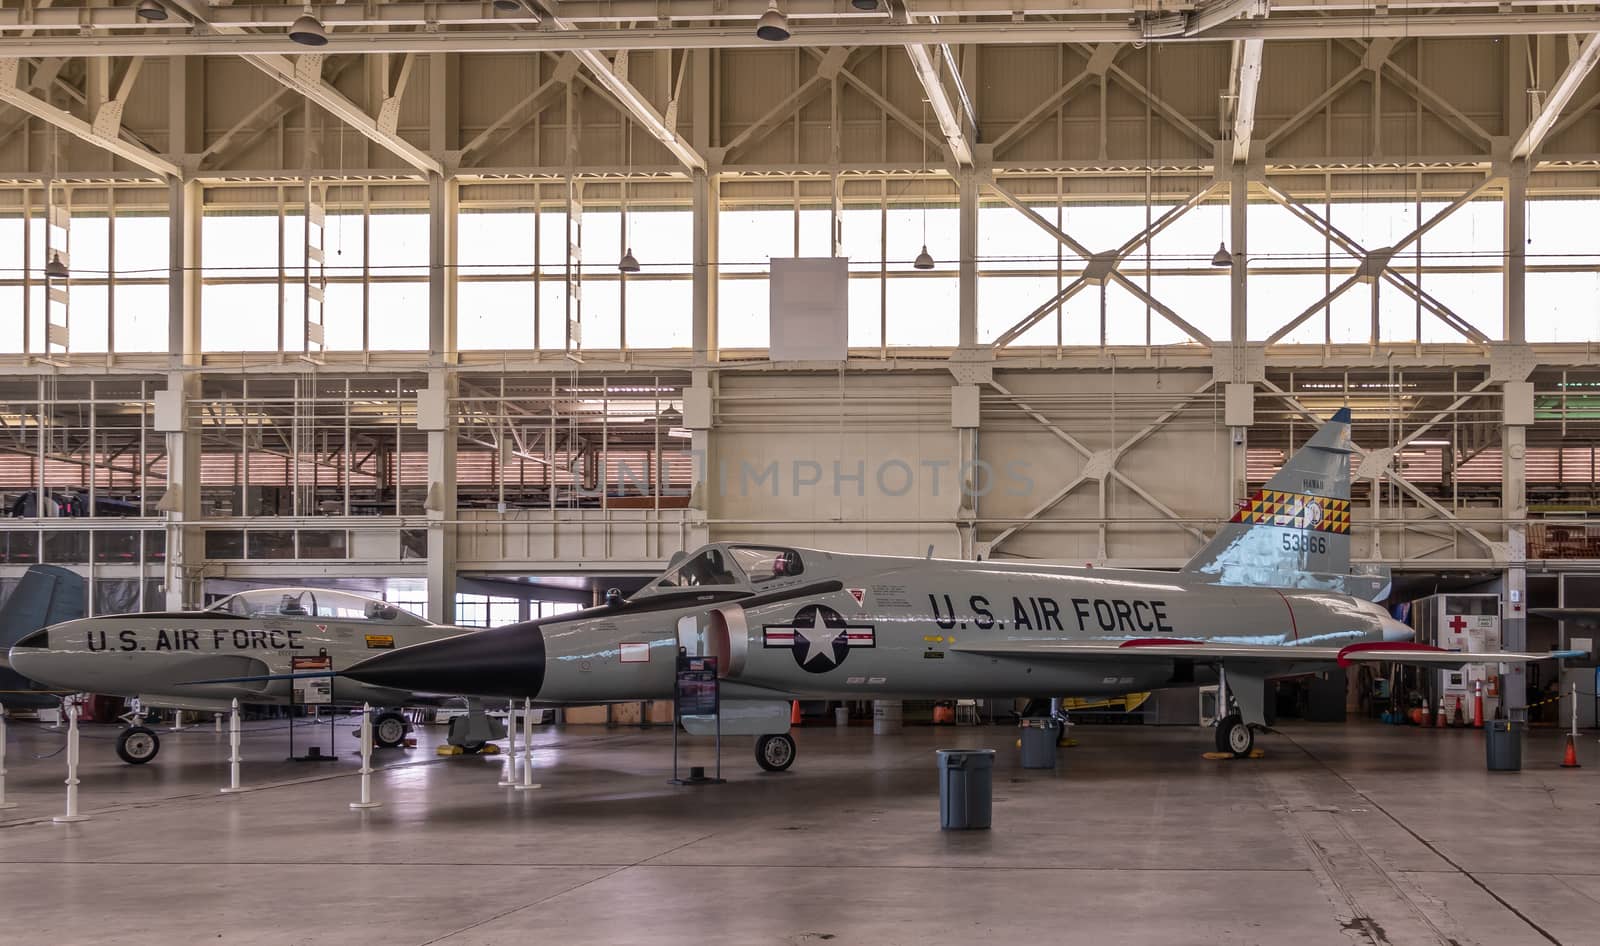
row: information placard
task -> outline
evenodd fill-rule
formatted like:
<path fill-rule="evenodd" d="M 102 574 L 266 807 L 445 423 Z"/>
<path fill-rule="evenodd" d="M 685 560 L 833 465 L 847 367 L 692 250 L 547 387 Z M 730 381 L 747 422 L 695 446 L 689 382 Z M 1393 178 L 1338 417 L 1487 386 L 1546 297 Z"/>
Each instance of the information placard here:
<path fill-rule="evenodd" d="M 718 683 L 717 658 L 713 656 L 703 657 L 679 656 L 676 684 L 676 701 L 679 716 L 715 716 L 718 712 Z"/>
<path fill-rule="evenodd" d="M 333 703 L 333 677 L 329 676 L 298 679 L 293 680 L 293 702 L 298 705 L 307 706 L 327 705 Z M 323 655 L 311 656 L 291 656 L 291 672 L 296 673 L 332 670 L 332 656 Z"/>

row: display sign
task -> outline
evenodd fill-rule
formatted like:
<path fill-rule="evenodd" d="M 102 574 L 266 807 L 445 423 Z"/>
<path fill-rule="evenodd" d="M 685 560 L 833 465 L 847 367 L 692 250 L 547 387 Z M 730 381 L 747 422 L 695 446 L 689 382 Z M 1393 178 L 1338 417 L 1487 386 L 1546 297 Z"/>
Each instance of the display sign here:
<path fill-rule="evenodd" d="M 291 671 L 295 673 L 323 671 L 329 672 L 329 676 L 298 679 L 293 681 L 293 702 L 298 705 L 309 706 L 332 704 L 333 698 L 332 657 L 326 655 L 308 656 L 291 656 Z"/>
<path fill-rule="evenodd" d="M 675 698 L 679 716 L 713 716 L 719 714 L 717 658 L 680 655 L 677 668 Z"/>

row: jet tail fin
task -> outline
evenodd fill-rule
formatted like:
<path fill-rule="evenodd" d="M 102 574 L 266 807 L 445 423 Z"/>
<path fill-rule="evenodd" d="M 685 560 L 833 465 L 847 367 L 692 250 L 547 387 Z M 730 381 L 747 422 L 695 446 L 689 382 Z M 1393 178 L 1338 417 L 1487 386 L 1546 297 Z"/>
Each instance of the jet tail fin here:
<path fill-rule="evenodd" d="M 1351 444 L 1349 408 L 1340 408 L 1268 482 L 1239 505 L 1233 516 L 1186 566 L 1183 571 L 1212 577 L 1217 584 L 1324 589 L 1342 591 L 1367 597 L 1381 597 L 1387 590 L 1385 576 L 1353 576 L 1350 558 L 1351 494 L 1350 465 Z"/>
<path fill-rule="evenodd" d="M 15 590 L 0 608 L 0 650 L 8 649 L 25 636 L 48 626 L 84 617 L 86 612 L 86 583 L 83 577 L 65 568 L 40 564 L 29 567 Z"/>

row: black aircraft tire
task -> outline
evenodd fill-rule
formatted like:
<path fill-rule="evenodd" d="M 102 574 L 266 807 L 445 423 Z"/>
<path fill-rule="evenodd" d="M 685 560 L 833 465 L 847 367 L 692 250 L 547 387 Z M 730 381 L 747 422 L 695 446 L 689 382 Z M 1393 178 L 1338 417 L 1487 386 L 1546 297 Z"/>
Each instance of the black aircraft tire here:
<path fill-rule="evenodd" d="M 795 741 L 788 733 L 763 735 L 757 739 L 755 746 L 756 760 L 762 769 L 769 772 L 781 772 L 787 770 L 794 762 L 797 752 Z"/>
<path fill-rule="evenodd" d="M 117 737 L 116 752 L 124 762 L 135 765 L 147 763 L 155 758 L 160 748 L 160 739 L 153 730 L 142 726 L 134 726 L 124 729 Z"/>
<path fill-rule="evenodd" d="M 375 745 L 381 748 L 397 748 L 404 743 L 407 722 L 401 713 L 390 711 L 378 714 L 373 720 L 373 740 Z"/>
<path fill-rule="evenodd" d="M 464 753 L 471 755 L 479 754 L 485 747 L 488 743 L 481 741 L 464 743 L 461 747 Z"/>
<path fill-rule="evenodd" d="M 1216 730 L 1216 747 L 1218 752 L 1228 753 L 1237 758 L 1248 758 L 1253 747 L 1253 732 L 1238 715 L 1230 715 L 1219 721 Z"/>

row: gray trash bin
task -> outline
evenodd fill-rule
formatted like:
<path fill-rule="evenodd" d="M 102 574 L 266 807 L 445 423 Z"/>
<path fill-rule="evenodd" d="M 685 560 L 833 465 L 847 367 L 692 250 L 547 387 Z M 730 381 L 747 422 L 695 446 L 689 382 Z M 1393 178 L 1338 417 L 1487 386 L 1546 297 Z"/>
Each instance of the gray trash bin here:
<path fill-rule="evenodd" d="M 1524 724 L 1516 720 L 1489 720 L 1485 731 L 1486 763 L 1488 771 L 1521 771 L 1521 763 L 1523 730 Z"/>
<path fill-rule="evenodd" d="M 1060 721 L 1049 717 L 1032 717 L 1021 720 L 1021 764 L 1024 769 L 1054 769 L 1057 764 L 1057 752 L 1060 729 Z"/>
<path fill-rule="evenodd" d="M 990 749 L 947 749 L 938 751 L 940 778 L 940 810 L 941 828 L 947 830 L 989 829 L 991 825 L 992 807 L 992 775 L 995 752 Z"/>

